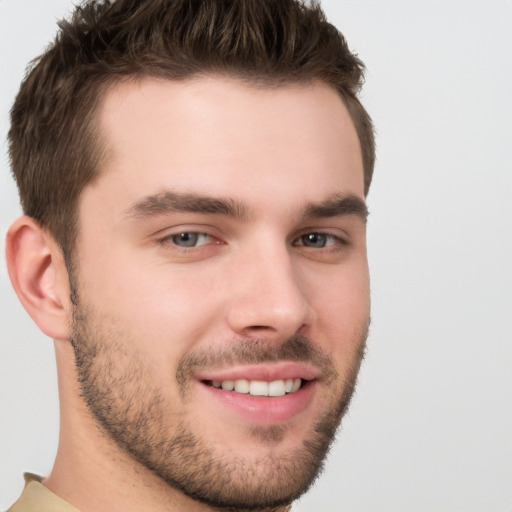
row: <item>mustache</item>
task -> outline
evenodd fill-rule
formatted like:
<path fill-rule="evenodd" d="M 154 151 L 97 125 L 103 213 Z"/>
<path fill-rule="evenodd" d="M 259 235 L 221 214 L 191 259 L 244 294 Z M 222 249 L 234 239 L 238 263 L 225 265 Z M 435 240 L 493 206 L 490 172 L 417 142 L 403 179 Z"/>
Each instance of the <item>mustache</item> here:
<path fill-rule="evenodd" d="M 180 387 L 184 387 L 192 378 L 194 374 L 206 369 L 218 369 L 238 365 L 245 365 L 260 364 L 281 361 L 308 362 L 320 371 L 324 380 L 333 381 L 338 375 L 332 358 L 317 347 L 307 336 L 297 335 L 280 344 L 259 339 L 242 339 L 223 348 L 212 348 L 186 354 L 179 362 L 176 373 L 176 378 Z"/>

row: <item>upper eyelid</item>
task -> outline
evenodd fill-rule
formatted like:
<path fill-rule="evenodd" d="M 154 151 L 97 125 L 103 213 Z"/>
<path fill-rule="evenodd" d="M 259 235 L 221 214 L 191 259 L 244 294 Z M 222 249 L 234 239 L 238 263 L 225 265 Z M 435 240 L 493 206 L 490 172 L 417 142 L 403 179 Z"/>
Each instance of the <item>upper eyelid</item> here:
<path fill-rule="evenodd" d="M 171 243 L 172 243 L 181 249 L 187 248 L 188 249 L 192 249 L 206 245 L 211 244 L 215 239 L 207 233 L 183 232 L 176 235 L 170 235 Z M 175 237 L 179 237 L 184 234 L 191 235 L 196 237 L 194 245 L 188 246 L 185 245 L 183 246 L 178 243 L 179 240 L 174 240 Z"/>
<path fill-rule="evenodd" d="M 182 234 L 188 234 L 203 235 L 213 237 L 215 236 L 203 230 L 179 230 L 181 231 L 177 231 L 168 233 L 162 235 L 162 238 L 168 238 L 178 236 Z"/>
<path fill-rule="evenodd" d="M 212 239 L 216 239 L 217 238 L 213 235 L 204 231 L 183 230 L 179 231 L 168 233 L 157 238 L 161 242 L 166 241 L 183 234 L 202 235 L 208 237 Z"/>
<path fill-rule="evenodd" d="M 310 234 L 321 234 L 326 236 L 330 236 L 342 240 L 348 240 L 350 237 L 349 233 L 345 230 L 340 228 L 324 227 L 309 227 L 302 229 L 292 236 L 293 241 L 301 237 Z"/>
<path fill-rule="evenodd" d="M 219 230 L 209 225 L 192 225 L 182 224 L 184 225 L 171 226 L 167 226 L 152 232 L 149 236 L 157 238 L 165 238 L 179 235 L 184 233 L 203 234 L 208 235 L 213 237 L 217 237 Z"/>
<path fill-rule="evenodd" d="M 331 238 L 336 240 L 343 244 L 348 244 L 348 240 L 346 239 L 349 237 L 344 237 L 331 233 L 319 231 L 307 231 L 294 238 L 292 244 L 296 244 L 297 242 L 301 240 L 301 238 L 310 234 L 318 234 L 326 236 L 327 238 Z M 299 245 L 303 245 L 305 244 L 301 244 Z"/>
<path fill-rule="evenodd" d="M 227 238 L 223 232 L 211 225 L 185 225 L 172 226 L 160 229 L 150 236 L 160 241 L 165 240 L 184 233 L 188 233 L 208 236 L 214 239 L 224 240 Z M 349 233 L 345 230 L 340 228 L 318 227 L 307 227 L 301 229 L 290 235 L 288 239 L 292 245 L 303 236 L 317 233 L 340 240 L 341 242 L 348 243 L 350 239 Z"/>

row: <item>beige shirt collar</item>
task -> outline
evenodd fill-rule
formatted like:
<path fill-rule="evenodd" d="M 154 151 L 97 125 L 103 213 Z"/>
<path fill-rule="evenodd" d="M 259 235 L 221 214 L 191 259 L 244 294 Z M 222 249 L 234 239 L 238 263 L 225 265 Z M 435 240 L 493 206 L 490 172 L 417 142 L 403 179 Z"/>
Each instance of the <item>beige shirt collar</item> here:
<path fill-rule="evenodd" d="M 41 477 L 31 473 L 24 473 L 25 483 L 25 487 L 19 499 L 9 508 L 7 512 L 81 512 L 77 509 L 64 500 L 60 498 L 52 492 L 41 483 Z"/>
<path fill-rule="evenodd" d="M 20 497 L 7 512 L 80 512 L 79 510 L 53 493 L 41 483 L 41 477 L 30 473 L 25 473 L 24 476 L 26 484 Z"/>

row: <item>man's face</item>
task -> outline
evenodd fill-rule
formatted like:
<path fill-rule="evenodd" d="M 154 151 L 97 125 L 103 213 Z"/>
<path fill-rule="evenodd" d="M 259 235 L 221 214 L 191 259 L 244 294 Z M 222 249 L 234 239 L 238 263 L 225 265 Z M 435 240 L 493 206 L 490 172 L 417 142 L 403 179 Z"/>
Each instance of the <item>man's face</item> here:
<path fill-rule="evenodd" d="M 362 161 L 356 132 L 340 97 L 326 85 L 289 85 L 276 88 L 255 88 L 227 78 L 203 78 L 184 82 L 149 80 L 119 84 L 108 92 L 100 112 L 100 128 L 108 151 L 99 178 L 85 189 L 81 198 L 75 284 L 77 290 L 73 340 L 84 396 L 95 418 L 125 452 L 180 492 L 214 506 L 251 507 L 285 504 L 301 494 L 315 478 L 352 391 L 365 341 L 369 315 L 369 290 L 366 251 Z"/>

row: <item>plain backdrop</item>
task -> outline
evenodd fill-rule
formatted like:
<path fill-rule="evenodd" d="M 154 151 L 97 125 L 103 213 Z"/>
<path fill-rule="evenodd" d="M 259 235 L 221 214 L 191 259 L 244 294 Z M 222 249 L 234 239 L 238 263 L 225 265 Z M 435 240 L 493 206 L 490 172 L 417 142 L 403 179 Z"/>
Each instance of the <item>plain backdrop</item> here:
<path fill-rule="evenodd" d="M 512 512 L 512 2 L 508 0 L 324 0 L 324 9 L 368 67 L 363 100 L 377 126 L 378 162 L 370 196 L 369 249 L 372 283 L 372 326 L 368 352 L 355 398 L 320 480 L 295 508 L 299 511 L 406 512 Z M 37 331 L 11 290 L 3 257 L 0 266 L 0 509 L 6 510 L 23 488 L 22 471 L 48 474 L 55 454 L 58 431 L 57 390 L 52 342 Z M 55 32 L 56 22 L 72 5 L 68 0 L 0 0 L 0 79 L 1 87 L 0 230 L 3 238 L 8 225 L 20 213 L 16 190 L 10 175 L 5 145 L 9 109 L 28 61 L 40 53 Z"/>

